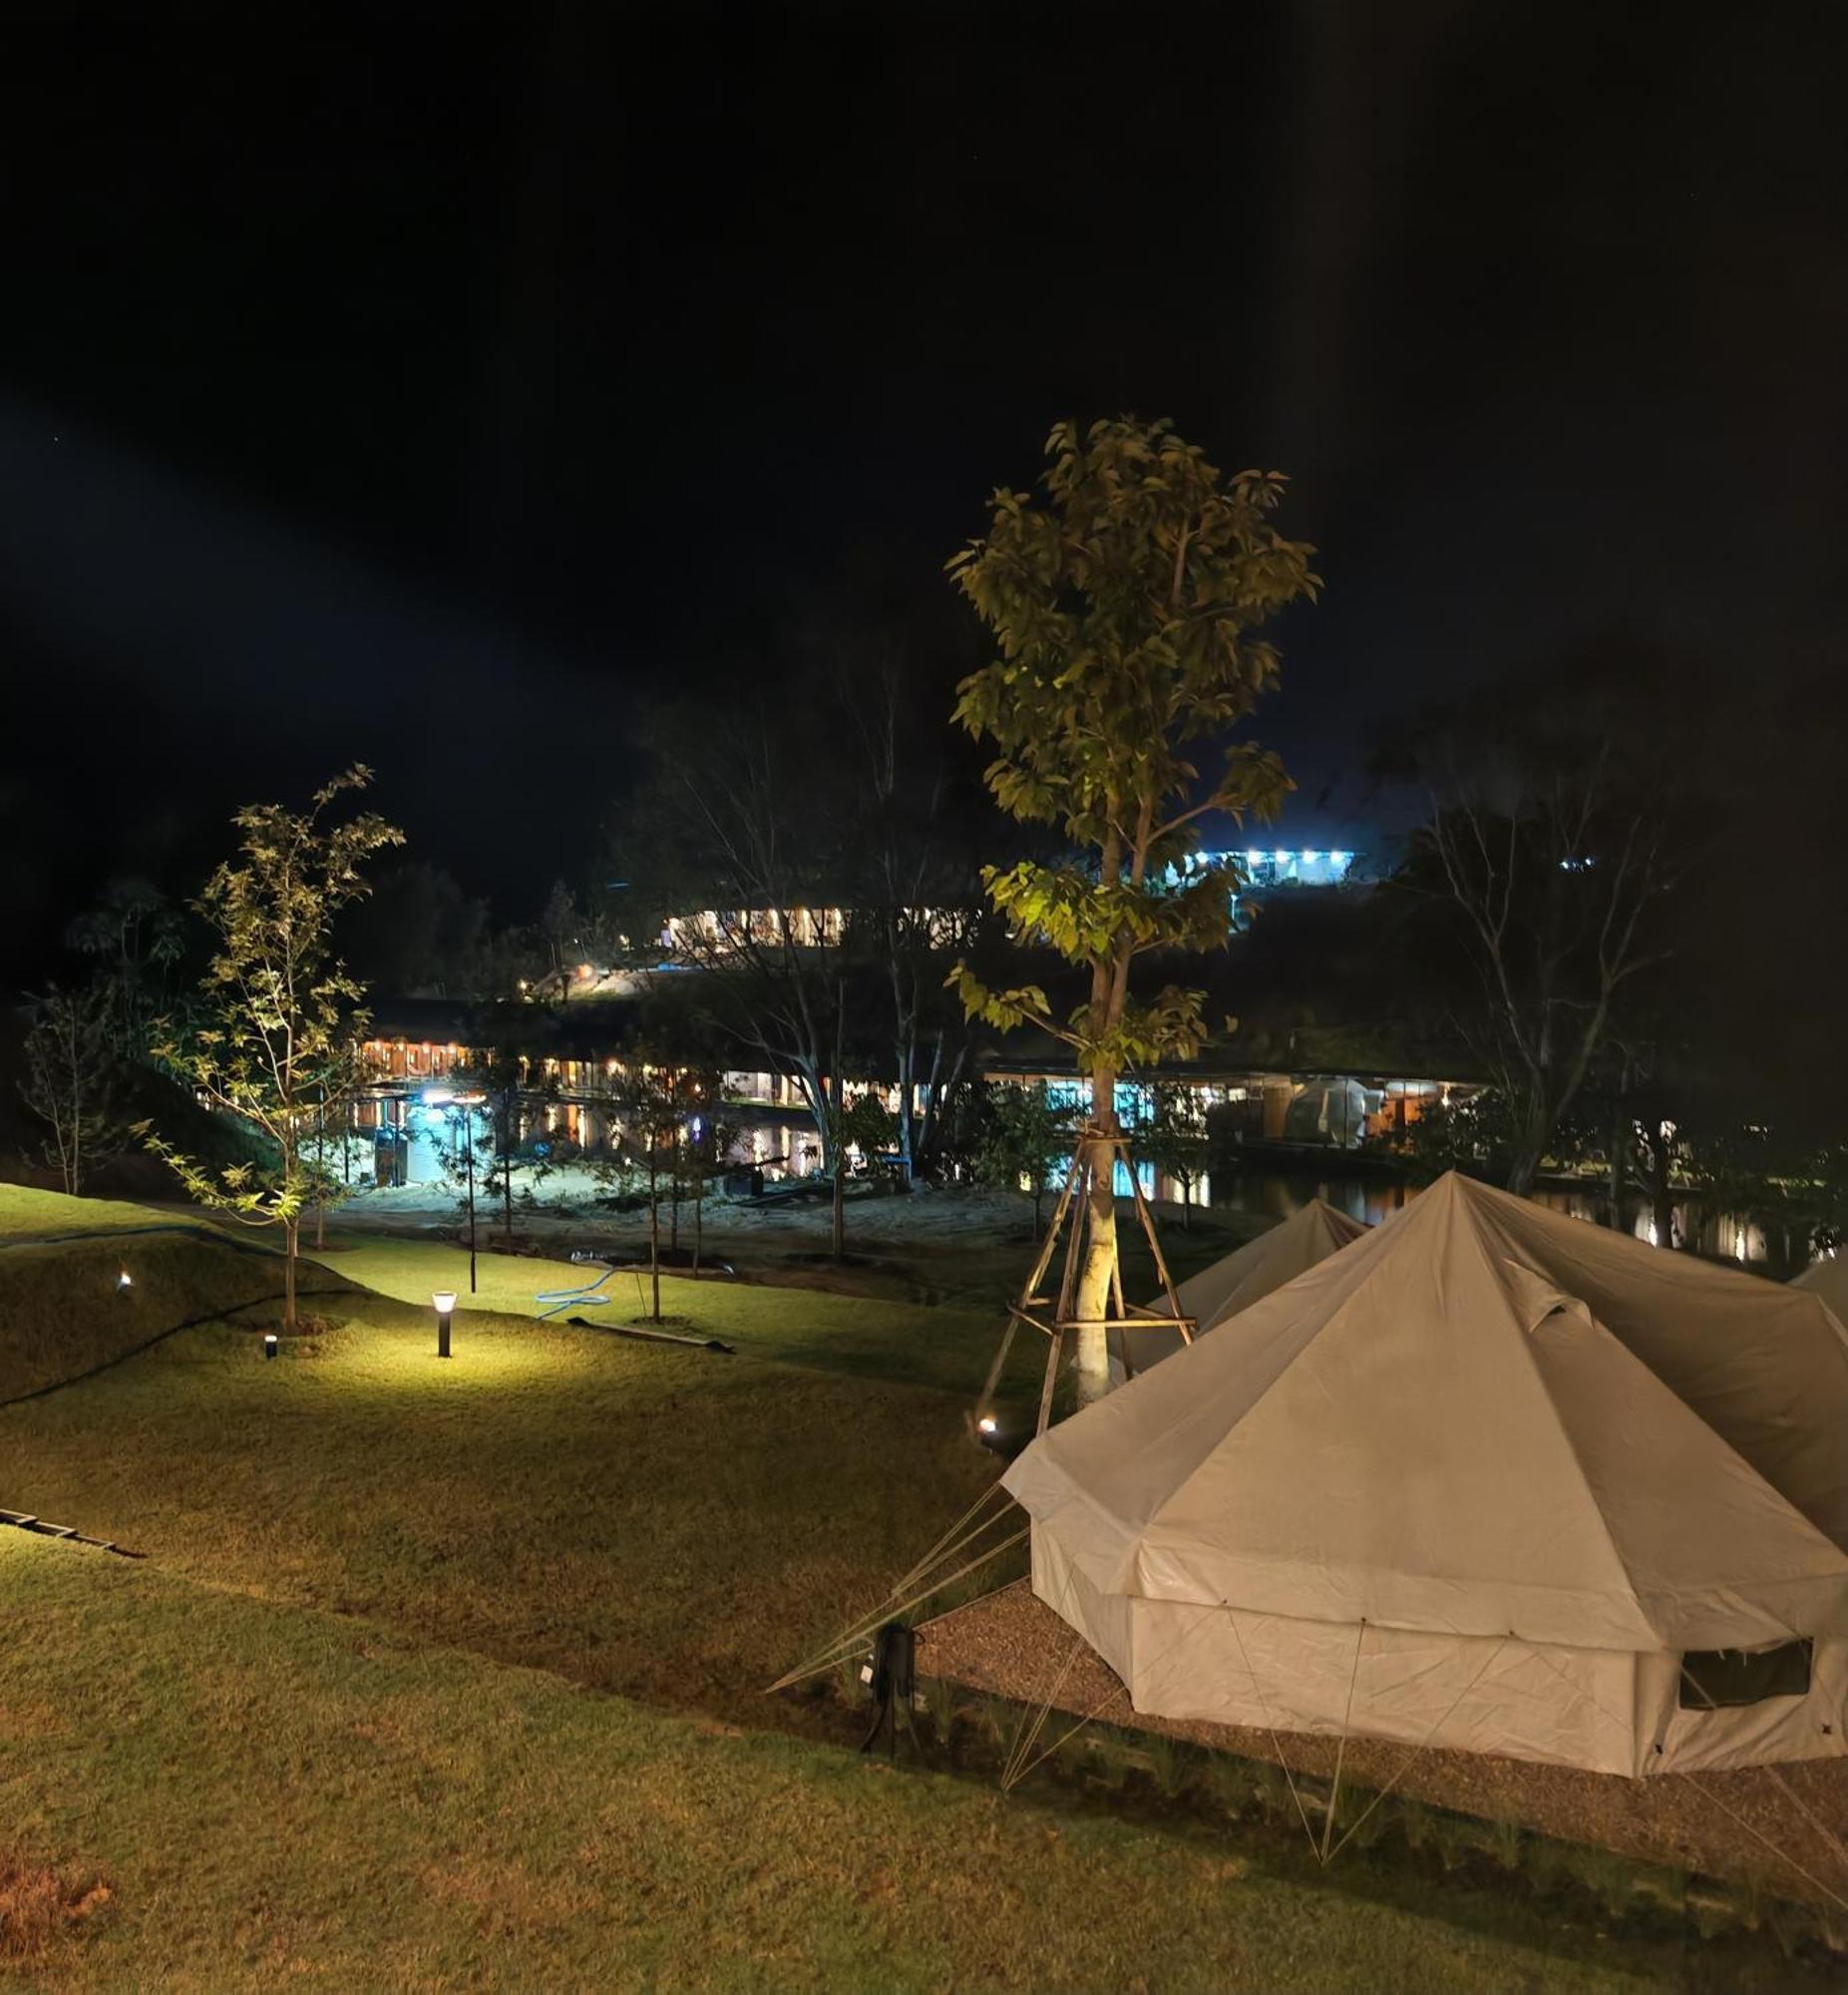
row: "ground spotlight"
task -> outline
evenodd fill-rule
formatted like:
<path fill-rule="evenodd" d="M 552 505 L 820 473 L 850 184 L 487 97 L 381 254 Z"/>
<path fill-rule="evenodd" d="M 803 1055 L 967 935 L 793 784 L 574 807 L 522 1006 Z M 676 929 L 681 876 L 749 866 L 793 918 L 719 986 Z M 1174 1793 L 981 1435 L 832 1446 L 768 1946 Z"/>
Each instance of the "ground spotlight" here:
<path fill-rule="evenodd" d="M 978 1431 L 985 1436 L 991 1436 L 998 1431 L 998 1422 L 992 1414 L 983 1414 L 977 1421 Z"/>
<path fill-rule="evenodd" d="M 432 1300 L 436 1312 L 438 1337 L 437 1354 L 442 1360 L 451 1357 L 451 1318 L 457 1302 L 457 1292 L 444 1290 L 433 1292 Z"/>
<path fill-rule="evenodd" d="M 133 1284 L 131 1275 L 125 1270 L 119 1274 L 117 1285 L 118 1294 L 132 1289 Z"/>

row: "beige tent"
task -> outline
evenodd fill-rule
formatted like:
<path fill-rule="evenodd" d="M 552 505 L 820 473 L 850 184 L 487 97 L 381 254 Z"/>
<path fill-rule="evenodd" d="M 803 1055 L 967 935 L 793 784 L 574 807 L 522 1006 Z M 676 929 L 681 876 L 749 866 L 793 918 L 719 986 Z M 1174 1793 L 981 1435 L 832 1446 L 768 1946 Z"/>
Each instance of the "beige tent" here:
<path fill-rule="evenodd" d="M 1352 1732 L 1628 1774 L 1841 1755 L 1848 1688 L 1848 1556 L 1818 1525 L 1842 1517 L 1848 1342 L 1828 1312 L 1799 1293 L 1658 1250 L 1451 1175 L 1364 1238 L 1248 1308 L 1232 1324 L 1053 1428 L 1022 1453 L 1004 1479 L 1032 1518 L 1033 1586 L 1114 1667 L 1143 1713 L 1333 1734 Z"/>
<path fill-rule="evenodd" d="M 1293 1216 L 1182 1283 L 1178 1291 L 1182 1314 L 1195 1319 L 1197 1336 L 1211 1331 L 1364 1234 L 1367 1228 L 1319 1198 L 1309 1201 Z M 1108 1332 L 1110 1385 L 1114 1387 L 1184 1348 L 1179 1330 L 1156 1327 Z M 1167 1312 L 1165 1297 L 1151 1305 Z"/>

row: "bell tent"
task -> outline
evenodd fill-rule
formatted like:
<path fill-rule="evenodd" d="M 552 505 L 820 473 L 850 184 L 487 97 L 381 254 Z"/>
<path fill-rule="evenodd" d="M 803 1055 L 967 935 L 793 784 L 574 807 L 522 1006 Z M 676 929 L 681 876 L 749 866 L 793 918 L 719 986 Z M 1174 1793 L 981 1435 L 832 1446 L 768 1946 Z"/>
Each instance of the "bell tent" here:
<path fill-rule="evenodd" d="M 1374 1231 L 1243 1311 L 1233 1323 L 1047 1431 L 1014 1462 L 1004 1483 L 1031 1516 L 1033 1589 L 1112 1665 L 1143 1714 L 1316 1733 L 1359 1734 L 1631 1775 L 1842 1755 L 1848 1663 L 1848 1338 L 1814 1298 L 1628 1239 L 1450 1175 Z"/>
<path fill-rule="evenodd" d="M 1178 1290 L 1181 1314 L 1194 1320 L 1196 1337 L 1208 1333 L 1367 1232 L 1366 1227 L 1317 1197 L 1288 1219 L 1182 1283 Z M 1108 1334 L 1110 1384 L 1114 1387 L 1184 1348 L 1180 1331 L 1156 1324 L 1127 1331 L 1114 1327 Z M 1152 1306 L 1166 1311 L 1165 1299 Z"/>

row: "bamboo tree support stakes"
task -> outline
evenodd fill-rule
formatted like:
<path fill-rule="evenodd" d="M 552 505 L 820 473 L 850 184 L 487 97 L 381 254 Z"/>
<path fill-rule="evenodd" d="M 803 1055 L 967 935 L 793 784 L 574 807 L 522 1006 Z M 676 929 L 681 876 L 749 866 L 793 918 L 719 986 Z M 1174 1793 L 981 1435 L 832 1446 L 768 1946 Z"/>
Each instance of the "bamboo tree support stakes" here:
<path fill-rule="evenodd" d="M 1128 1138 L 1122 1138 L 1136 1208 L 1148 1241 L 1171 1313 L 1179 1326 L 1183 1342 L 1189 1344 L 1193 1341 L 1193 1320 L 1182 1311 L 1178 1291 L 1161 1248 L 1152 1212 L 1141 1189 L 1128 1148 Z"/>
<path fill-rule="evenodd" d="M 1158 1236 L 1153 1211 L 1136 1177 L 1129 1136 L 1088 1126 L 1075 1137 L 1073 1153 L 1052 1219 L 1036 1255 L 1033 1270 L 1015 1302 L 1009 1305 L 1008 1320 L 977 1405 L 977 1416 L 989 1412 L 1017 1327 L 1024 1323 L 1048 1338 L 1047 1374 L 1042 1386 L 1036 1433 L 1043 1433 L 1050 1423 L 1056 1374 L 1064 1359 L 1066 1334 L 1085 1329 L 1133 1331 L 1157 1325 L 1177 1327 L 1184 1344 L 1192 1344 L 1195 1320 L 1185 1313 Z M 1124 1294 L 1120 1261 L 1112 1261 L 1108 1318 L 1082 1323 L 1073 1316 L 1078 1267 L 1088 1224 L 1089 1195 L 1095 1184 L 1098 1149 L 1107 1149 L 1112 1177 L 1120 1153 L 1128 1170 L 1136 1215 L 1147 1239 L 1167 1304 L 1167 1312 L 1129 1303 Z M 1065 1249 L 1057 1298 L 1049 1323 L 1039 1315 L 1049 1300 L 1041 1291 L 1064 1229 Z M 1124 1371 L 1135 1372 L 1133 1353 L 1125 1343 Z"/>
<path fill-rule="evenodd" d="M 1051 1222 L 1038 1248 L 1034 1266 L 1017 1304 L 1010 1308 L 1007 1322 L 977 1404 L 977 1417 L 991 1413 L 995 1395 L 1015 1333 L 1021 1321 L 1034 1322 L 1026 1312 L 1039 1301 L 1038 1291 L 1051 1261 L 1072 1199 L 1073 1175 L 1068 1171 L 1065 1183 L 1061 1188 Z"/>
<path fill-rule="evenodd" d="M 1071 1318 L 1091 1167 L 1081 1151 L 1074 1158 L 1073 1168 L 1067 1180 L 1074 1188 L 1075 1202 L 1068 1231 L 1056 1312 L 1051 1333 L 1035 1432 L 1042 1435 L 1050 1424 L 1057 1375 L 1063 1356 L 1066 1330 Z"/>

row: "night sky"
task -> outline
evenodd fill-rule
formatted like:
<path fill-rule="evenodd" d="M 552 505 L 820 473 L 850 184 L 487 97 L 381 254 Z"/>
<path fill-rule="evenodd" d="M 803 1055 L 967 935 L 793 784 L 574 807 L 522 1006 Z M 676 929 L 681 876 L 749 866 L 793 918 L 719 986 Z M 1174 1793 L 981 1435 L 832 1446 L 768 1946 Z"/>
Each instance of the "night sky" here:
<path fill-rule="evenodd" d="M 592 880 L 636 702 L 660 691 L 775 683 L 821 610 L 893 625 L 948 678 L 979 653 L 939 568 L 979 524 L 990 486 L 1028 481 L 1054 416 L 1169 415 L 1224 466 L 1278 465 L 1297 481 L 1288 526 L 1318 543 L 1327 595 L 1285 628 L 1287 687 L 1260 719 L 1301 780 L 1289 842 L 1366 846 L 1379 811 L 1360 775 L 1370 722 L 1415 696 L 1532 669 L 1580 638 L 1616 631 L 1737 665 L 1743 687 L 1828 671 L 1848 637 L 1848 170 L 1840 8 L 1315 3 L 1201 8 L 532 6 L 469 10 L 106 10 L 66 4 L 8 11 L 0 57 L 5 303 L 0 325 L 0 628 L 9 724 L 0 777 L 0 879 L 22 963 L 110 870 L 195 885 L 237 800 L 298 794 L 353 756 L 378 766 L 381 806 L 507 918 L 533 914 L 554 877 Z"/>

